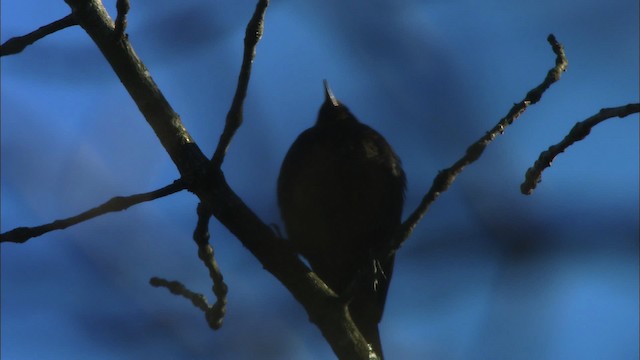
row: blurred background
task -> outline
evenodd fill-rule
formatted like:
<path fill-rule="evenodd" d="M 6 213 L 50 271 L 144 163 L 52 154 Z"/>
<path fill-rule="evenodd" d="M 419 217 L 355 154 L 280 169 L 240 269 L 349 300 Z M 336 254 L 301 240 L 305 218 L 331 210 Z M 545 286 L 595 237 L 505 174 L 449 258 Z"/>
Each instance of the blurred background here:
<path fill-rule="evenodd" d="M 267 12 L 264 37 L 258 48 L 245 109 L 245 123 L 233 141 L 223 168 L 230 185 L 266 223 L 280 224 L 274 185 L 284 154 L 299 133 L 313 124 L 323 98 L 322 79 L 329 79 L 334 92 L 360 119 L 385 135 L 402 159 L 409 179 L 405 215 L 415 208 L 439 169 L 446 168 L 542 80 L 556 59 L 545 38 L 552 32 L 565 47 L 570 64 L 568 72 L 469 168 L 438 200 L 399 253 L 381 331 L 387 359 L 638 359 L 638 115 L 610 120 L 595 127 L 590 136 L 558 157 L 532 197 L 519 194 L 524 173 L 541 151 L 561 140 L 573 125 L 603 109 L 638 101 L 639 11 L 637 0 L 441 1 L 312 1 L 273 1 Z M 202 314 L 187 301 L 147 284 L 152 275 L 180 281 L 211 298 L 210 281 L 190 238 L 196 222 L 196 197 L 185 192 L 102 217 L 19 244 L 1 245 L 1 358 L 12 359 L 333 359 L 333 352 L 292 297 L 215 218 L 211 223 L 212 241 L 229 288 L 228 312 L 222 330 L 214 332 L 208 328 Z M 19 55 L 1 58 L 1 230 L 38 225 L 85 211 L 115 196 L 146 192 L 171 183 L 179 174 L 99 50 L 79 26 L 45 37 Z M 240 64 L 245 27 L 255 7 L 255 1 L 154 1 L 132 1 L 127 33 L 138 54 L 204 153 L 212 155 L 233 95 Z M 63 1 L 22 0 L 1 3 L 1 41 L 27 33 L 70 13 Z M 115 15 L 115 1 L 106 1 L 108 10 Z"/>

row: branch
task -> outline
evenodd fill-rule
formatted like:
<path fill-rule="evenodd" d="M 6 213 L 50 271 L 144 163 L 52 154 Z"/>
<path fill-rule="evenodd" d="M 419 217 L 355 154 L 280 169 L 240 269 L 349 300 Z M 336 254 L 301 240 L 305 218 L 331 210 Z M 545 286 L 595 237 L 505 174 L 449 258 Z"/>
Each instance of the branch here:
<path fill-rule="evenodd" d="M 181 296 L 191 301 L 193 305 L 205 313 L 205 317 L 207 322 L 212 329 L 216 330 L 220 328 L 223 316 L 224 316 L 224 308 L 221 310 L 218 302 L 212 306 L 209 305 L 205 296 L 201 294 L 191 291 L 178 281 L 170 281 L 156 277 L 152 277 L 149 282 L 152 287 L 163 287 L 168 289 L 173 294 Z"/>
<path fill-rule="evenodd" d="M 179 295 L 191 301 L 194 306 L 195 306 L 204 312 L 208 311 L 209 307 L 208 303 L 206 299 L 203 295 L 193 292 L 188 289 L 181 283 L 177 281 L 170 281 L 156 277 L 152 277 L 149 282 L 153 287 L 163 287 L 167 288 L 170 292 L 174 294 Z"/>
<path fill-rule="evenodd" d="M 65 219 L 55 221 L 51 223 L 35 227 L 19 227 L 7 232 L 0 234 L 0 242 L 6 242 L 23 243 L 32 238 L 42 235 L 51 231 L 64 229 L 93 218 L 111 212 L 122 211 L 134 205 L 144 202 L 167 196 L 185 189 L 185 184 L 180 180 L 176 180 L 171 184 L 155 191 L 123 197 L 124 196 L 118 196 L 111 199 L 99 206 L 84 212 L 76 216 Z"/>
<path fill-rule="evenodd" d="M 212 158 L 212 163 L 214 167 L 220 167 L 224 159 L 226 152 L 235 133 L 241 125 L 243 121 L 243 103 L 246 96 L 249 81 L 250 77 L 252 64 L 256 54 L 256 47 L 264 32 L 264 18 L 269 1 L 267 0 L 259 0 L 254 13 L 250 21 L 247 25 L 244 42 L 244 53 L 236 91 L 229 111 L 226 117 L 225 127 L 221 136 L 214 154 Z"/>
<path fill-rule="evenodd" d="M 563 152 L 574 143 L 583 139 L 588 135 L 594 126 L 608 119 L 616 117 L 622 118 L 634 113 L 640 112 L 640 104 L 636 103 L 614 108 L 606 108 L 602 109 L 596 114 L 581 122 L 576 123 L 562 141 L 555 145 L 550 146 L 546 151 L 542 152 L 532 167 L 528 169 L 525 175 L 525 180 L 521 185 L 521 192 L 526 195 L 530 195 L 541 180 L 542 172 L 551 165 L 556 156 Z"/>
<path fill-rule="evenodd" d="M 228 290 L 227 286 L 224 282 L 222 274 L 215 258 L 213 249 L 209 242 L 210 235 L 208 229 L 208 224 L 212 215 L 209 209 L 201 202 L 197 207 L 198 217 L 198 222 L 193 237 L 198 247 L 198 255 L 209 271 L 209 275 L 213 282 L 213 292 L 217 299 L 215 305 L 209 306 L 204 295 L 192 292 L 179 282 L 175 281 L 171 282 L 155 277 L 150 280 L 151 285 L 155 287 L 165 287 L 169 289 L 171 293 L 182 296 L 192 301 L 193 304 L 205 313 L 205 317 L 210 327 L 214 330 L 220 329 L 226 310 L 227 299 L 226 297 Z"/>
<path fill-rule="evenodd" d="M 100 0 L 66 0 L 79 24 L 83 28 L 96 44 L 124 86 L 155 133 L 177 167 L 183 180 L 189 184 L 207 164 L 208 160 L 195 143 L 181 121 L 153 80 L 149 72 L 137 55 L 126 37 L 117 37 L 115 30 L 115 25 Z"/>
<path fill-rule="evenodd" d="M 418 206 L 402 225 L 395 237 L 391 250 L 391 254 L 395 253 L 410 235 L 419 221 L 423 218 L 431 205 L 443 192 L 447 190 L 466 166 L 478 160 L 487 146 L 499 135 L 503 134 L 506 128 L 510 125 L 530 106 L 538 102 L 541 98 L 543 93 L 554 83 L 559 80 L 562 73 L 566 70 L 568 63 L 562 46 L 551 33 L 547 39 L 556 55 L 555 66 L 549 70 L 543 82 L 535 88 L 528 92 L 524 99 L 513 106 L 507 115 L 503 118 L 487 133 L 467 149 L 465 155 L 447 169 L 441 170 L 435 178 L 431 187 Z"/>
<path fill-rule="evenodd" d="M 71 14 L 63 18 L 41 27 L 34 31 L 26 35 L 12 38 L 8 40 L 0 46 L 0 56 L 10 55 L 19 53 L 25 49 L 26 47 L 43 38 L 46 36 L 58 31 L 78 24 L 74 16 Z"/>
<path fill-rule="evenodd" d="M 210 166 L 213 162 L 207 159 L 183 126 L 178 115 L 174 112 L 125 37 L 115 40 L 113 23 L 99 0 L 64 0 L 72 7 L 74 16 L 100 49 L 175 163 L 188 189 L 197 195 L 201 201 L 207 203 L 213 215 L 242 242 L 261 263 L 263 267 L 277 278 L 306 310 L 311 321 L 315 323 L 340 359 L 368 359 L 369 346 L 350 318 L 345 303 L 323 283 L 321 279 L 304 264 L 286 240 L 276 237 L 272 230 L 256 216 L 228 185 L 220 168 Z M 259 14 L 268 1 L 261 0 L 256 9 Z M 240 92 L 244 92 L 239 85 Z"/>
<path fill-rule="evenodd" d="M 198 256 L 205 265 L 209 272 L 209 276 L 213 283 L 212 291 L 216 297 L 216 302 L 206 313 L 207 321 L 212 329 L 218 329 L 222 326 L 222 322 L 226 311 L 227 296 L 228 288 L 224 281 L 223 276 L 214 255 L 214 251 L 209 242 L 210 236 L 208 228 L 209 221 L 212 216 L 211 211 L 203 203 L 199 203 L 197 210 L 198 216 L 198 222 L 193 237 L 198 247 Z"/>

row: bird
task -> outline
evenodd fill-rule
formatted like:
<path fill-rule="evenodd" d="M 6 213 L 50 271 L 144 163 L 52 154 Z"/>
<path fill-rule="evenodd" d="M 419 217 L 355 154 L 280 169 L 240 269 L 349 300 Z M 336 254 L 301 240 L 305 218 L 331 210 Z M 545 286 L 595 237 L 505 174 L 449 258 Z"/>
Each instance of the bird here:
<path fill-rule="evenodd" d="M 281 166 L 277 187 L 278 205 L 290 243 L 307 261 L 314 272 L 338 295 L 349 294 L 348 310 L 353 321 L 379 359 L 383 358 L 378 325 L 381 320 L 394 265 L 394 256 L 380 256 L 379 251 L 391 246 L 393 236 L 400 226 L 406 186 L 406 178 L 399 157 L 381 134 L 358 120 L 345 105 L 337 101 L 325 79 L 324 84 L 325 98 L 314 125 L 300 134 L 289 149 Z"/>

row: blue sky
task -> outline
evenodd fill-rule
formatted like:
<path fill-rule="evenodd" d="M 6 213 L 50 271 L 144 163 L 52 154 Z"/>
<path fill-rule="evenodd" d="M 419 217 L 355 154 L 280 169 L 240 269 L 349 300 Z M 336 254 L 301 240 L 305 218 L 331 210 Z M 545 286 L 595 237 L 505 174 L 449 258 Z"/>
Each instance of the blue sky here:
<path fill-rule="evenodd" d="M 570 68 L 547 93 L 486 150 L 480 161 L 470 166 L 435 204 L 399 254 L 381 329 L 385 353 L 389 359 L 638 359 L 638 114 L 601 123 L 587 138 L 558 157 L 532 196 L 519 195 L 519 183 L 540 152 L 561 139 L 573 125 L 602 109 L 638 101 L 638 2 L 629 0 L 599 1 L 371 1 L 366 4 L 314 0 L 304 2 L 274 1 L 267 12 L 264 38 L 259 45 L 245 108 L 245 123 L 234 139 L 223 167 L 230 185 L 266 223 L 280 224 L 274 189 L 281 160 L 298 133 L 312 125 L 323 97 L 322 79 L 329 79 L 334 92 L 361 120 L 381 132 L 400 154 L 409 179 L 405 215 L 416 206 L 438 170 L 449 166 L 543 78 L 555 60 L 545 37 L 553 32 L 566 48 Z M 196 221 L 194 195 L 181 193 L 18 244 L 1 244 L 1 357 L 8 359 L 177 359 L 332 359 L 332 352 L 287 291 L 216 220 L 211 221 L 212 240 L 230 290 L 227 318 L 221 331 L 209 331 L 201 314 L 188 303 L 146 283 L 152 275 L 178 280 L 209 296 L 210 283 L 190 238 Z M 116 196 L 149 191 L 171 183 L 179 174 L 115 75 L 83 30 L 75 26 L 45 38 L 18 55 L 1 58 L 1 231 L 21 226 L 33 226 L 76 214 Z M 199 146 L 209 155 L 213 152 L 235 89 L 245 27 L 255 3 L 244 0 L 235 2 L 173 1 L 133 2 L 127 31 L 133 46 Z M 27 0 L 1 2 L 1 42 L 66 16 L 69 10 L 64 2 Z"/>

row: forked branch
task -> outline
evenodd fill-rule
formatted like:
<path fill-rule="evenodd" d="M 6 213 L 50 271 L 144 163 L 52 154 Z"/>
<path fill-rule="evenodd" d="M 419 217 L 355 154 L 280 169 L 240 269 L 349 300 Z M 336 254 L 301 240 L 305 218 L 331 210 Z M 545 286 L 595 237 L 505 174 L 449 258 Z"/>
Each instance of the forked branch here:
<path fill-rule="evenodd" d="M 209 242 L 210 235 L 208 228 L 208 224 L 212 215 L 209 209 L 202 203 L 200 203 L 197 210 L 198 214 L 198 222 L 193 237 L 198 247 L 198 255 L 209 271 L 209 275 L 213 282 L 213 292 L 216 297 L 216 301 L 213 305 L 209 305 L 205 296 L 190 290 L 181 283 L 177 281 L 169 281 L 156 277 L 150 279 L 150 284 L 155 287 L 165 287 L 172 293 L 188 299 L 205 314 L 206 321 L 212 329 L 216 330 L 220 328 L 222 324 L 226 310 L 228 288 L 223 279 L 221 271 L 215 258 L 213 248 Z"/>
<path fill-rule="evenodd" d="M 527 93 L 524 99 L 514 105 L 507 114 L 489 131 L 467 149 L 465 155 L 448 168 L 440 171 L 435 178 L 431 187 L 419 205 L 401 226 L 400 230 L 395 237 L 391 252 L 394 253 L 410 235 L 419 221 L 423 218 L 431 205 L 443 192 L 447 190 L 466 166 L 478 160 L 487 146 L 499 135 L 503 134 L 506 128 L 514 122 L 529 106 L 538 102 L 546 90 L 554 83 L 559 80 L 561 75 L 567 68 L 568 62 L 561 44 L 556 39 L 552 33 L 547 39 L 556 55 L 555 66 L 549 70 L 546 77 L 542 83 Z"/>

